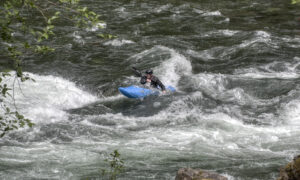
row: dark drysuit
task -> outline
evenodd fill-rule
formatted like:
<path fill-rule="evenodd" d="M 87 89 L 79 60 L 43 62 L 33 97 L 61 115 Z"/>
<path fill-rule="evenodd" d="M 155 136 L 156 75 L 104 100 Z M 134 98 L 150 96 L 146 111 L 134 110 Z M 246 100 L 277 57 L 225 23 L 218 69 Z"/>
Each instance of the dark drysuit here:
<path fill-rule="evenodd" d="M 163 91 L 165 91 L 165 86 L 163 84 L 156 76 L 152 75 L 151 78 L 151 86 L 156 88 L 161 87 L 159 88 Z M 146 84 L 147 82 L 147 75 L 142 75 L 142 73 L 138 70 L 135 68 L 133 68 L 133 70 L 136 75 L 136 76 L 141 77 L 140 83 L 142 84 Z"/>

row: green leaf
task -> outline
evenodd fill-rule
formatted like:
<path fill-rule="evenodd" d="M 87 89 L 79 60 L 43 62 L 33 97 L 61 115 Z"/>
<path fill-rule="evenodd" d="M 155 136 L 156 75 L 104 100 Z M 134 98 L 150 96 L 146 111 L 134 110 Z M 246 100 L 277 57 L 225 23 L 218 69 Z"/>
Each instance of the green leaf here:
<path fill-rule="evenodd" d="M 21 66 L 18 66 L 17 69 L 17 77 L 22 77 L 23 74 Z"/>
<path fill-rule="evenodd" d="M 24 119 L 24 116 L 19 114 L 20 113 L 16 112 L 16 117 L 19 119 Z"/>
<path fill-rule="evenodd" d="M 300 0 L 292 0 L 291 3 L 291 4 L 295 4 L 300 3 Z"/>
<path fill-rule="evenodd" d="M 97 34 L 98 37 L 105 38 L 104 34 Z"/>
<path fill-rule="evenodd" d="M 25 123 L 23 120 L 19 120 L 19 125 L 20 127 L 24 127 Z"/>
<path fill-rule="evenodd" d="M 9 113 L 10 113 L 10 108 L 6 107 L 6 112 Z"/>
<path fill-rule="evenodd" d="M 0 122 L 1 125 L 6 126 L 6 123 L 2 122 Z"/>
<path fill-rule="evenodd" d="M 55 28 L 54 27 L 54 25 L 49 25 L 45 28 L 48 30 Z"/>
<path fill-rule="evenodd" d="M 24 44 L 24 48 L 28 49 L 31 48 L 31 47 L 28 42 L 25 42 Z"/>
<path fill-rule="evenodd" d="M 5 134 L 5 132 L 4 132 L 0 135 L 1 139 Z"/>
<path fill-rule="evenodd" d="M 2 94 L 5 98 L 8 93 L 6 92 L 11 89 L 7 88 L 7 84 L 4 84 L 2 88 Z M 7 108 L 8 110 L 7 112 L 9 113 L 9 108 Z"/>

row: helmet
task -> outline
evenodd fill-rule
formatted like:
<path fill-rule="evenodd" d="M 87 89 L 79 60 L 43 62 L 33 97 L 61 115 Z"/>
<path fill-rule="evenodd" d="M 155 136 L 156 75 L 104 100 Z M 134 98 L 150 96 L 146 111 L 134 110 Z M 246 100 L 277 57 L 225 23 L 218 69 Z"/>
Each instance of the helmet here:
<path fill-rule="evenodd" d="M 151 69 L 149 69 L 144 72 L 147 74 L 153 75 L 151 74 L 153 74 L 153 70 Z"/>

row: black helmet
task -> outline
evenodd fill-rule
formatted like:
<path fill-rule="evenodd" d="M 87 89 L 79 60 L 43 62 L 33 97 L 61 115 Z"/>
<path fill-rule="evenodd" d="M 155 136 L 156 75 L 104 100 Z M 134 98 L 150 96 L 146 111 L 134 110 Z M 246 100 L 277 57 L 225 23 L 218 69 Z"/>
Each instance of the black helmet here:
<path fill-rule="evenodd" d="M 151 69 L 149 69 L 144 72 L 147 74 L 153 75 L 151 74 L 153 74 L 153 70 Z"/>

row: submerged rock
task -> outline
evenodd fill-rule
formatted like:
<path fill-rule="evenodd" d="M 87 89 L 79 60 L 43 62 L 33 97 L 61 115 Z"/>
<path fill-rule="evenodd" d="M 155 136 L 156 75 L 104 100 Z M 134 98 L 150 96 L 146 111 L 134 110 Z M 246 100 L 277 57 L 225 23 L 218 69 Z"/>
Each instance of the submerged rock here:
<path fill-rule="evenodd" d="M 288 163 L 285 167 L 280 170 L 280 177 L 276 180 L 300 180 L 300 155 L 295 158 L 294 159 L 292 162 Z"/>
<path fill-rule="evenodd" d="M 200 169 L 182 168 L 178 170 L 175 180 L 228 180 L 227 178 L 218 174 L 211 172 L 205 171 Z"/>

